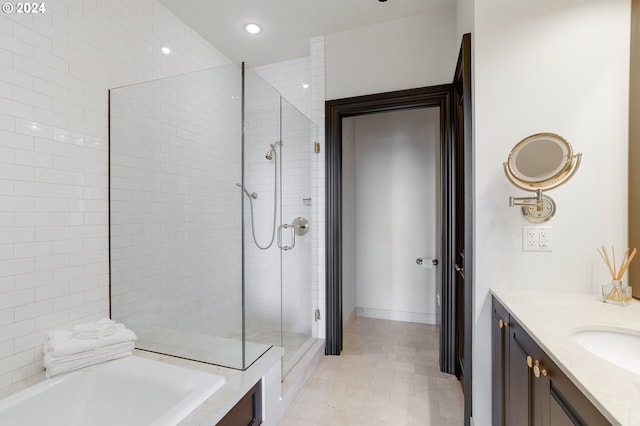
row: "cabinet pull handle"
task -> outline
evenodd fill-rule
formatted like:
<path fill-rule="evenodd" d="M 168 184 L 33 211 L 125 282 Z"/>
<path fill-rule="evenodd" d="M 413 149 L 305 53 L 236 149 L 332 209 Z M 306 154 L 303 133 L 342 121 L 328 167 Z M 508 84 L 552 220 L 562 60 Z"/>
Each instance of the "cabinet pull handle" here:
<path fill-rule="evenodd" d="M 533 369 L 534 376 L 538 379 L 541 375 L 547 377 L 548 376 L 548 372 L 545 368 L 541 368 L 541 364 L 539 360 L 533 360 L 532 356 L 527 356 L 527 363 L 528 367 Z"/>
<path fill-rule="evenodd" d="M 538 378 L 542 375 L 546 377 L 548 374 L 547 370 L 543 368 L 540 368 L 540 364 L 539 361 L 536 361 L 534 366 L 533 369 L 534 375 L 537 379 Z"/>
<path fill-rule="evenodd" d="M 501 319 L 498 320 L 500 329 L 502 329 L 511 325 L 510 323 Z"/>

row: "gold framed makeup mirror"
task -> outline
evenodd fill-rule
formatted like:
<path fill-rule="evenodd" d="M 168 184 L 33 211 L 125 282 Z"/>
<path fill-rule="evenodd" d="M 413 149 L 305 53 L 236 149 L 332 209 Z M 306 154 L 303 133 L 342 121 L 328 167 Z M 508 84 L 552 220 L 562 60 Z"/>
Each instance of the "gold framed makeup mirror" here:
<path fill-rule="evenodd" d="M 564 184 L 575 174 L 581 162 L 581 154 L 574 154 L 571 144 L 565 139 L 557 134 L 545 132 L 531 135 L 523 139 L 514 146 L 503 166 L 506 176 L 512 184 L 520 189 L 530 192 L 534 192 L 535 196 L 519 197 L 509 197 L 509 206 L 520 206 L 524 218 L 533 223 L 541 223 L 550 220 L 556 212 L 556 205 L 553 199 L 543 193 Z"/>

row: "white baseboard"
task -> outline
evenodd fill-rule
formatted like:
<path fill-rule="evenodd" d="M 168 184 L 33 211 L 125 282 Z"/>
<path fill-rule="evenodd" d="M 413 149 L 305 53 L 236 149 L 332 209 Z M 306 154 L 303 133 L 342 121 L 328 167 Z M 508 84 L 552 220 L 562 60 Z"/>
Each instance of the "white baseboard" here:
<path fill-rule="evenodd" d="M 436 324 L 437 316 L 435 313 L 422 313 L 398 311 L 372 308 L 357 307 L 357 316 L 362 317 L 399 321 L 429 324 Z"/>

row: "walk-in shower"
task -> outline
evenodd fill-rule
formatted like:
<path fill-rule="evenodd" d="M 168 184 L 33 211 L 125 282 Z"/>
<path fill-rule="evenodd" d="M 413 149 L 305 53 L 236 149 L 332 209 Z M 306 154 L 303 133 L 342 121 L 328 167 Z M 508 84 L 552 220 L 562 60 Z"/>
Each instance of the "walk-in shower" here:
<path fill-rule="evenodd" d="M 318 290 L 313 284 L 312 235 L 303 236 L 312 216 L 310 163 L 317 130 L 315 125 L 253 71 L 232 65 L 110 90 L 110 206 L 111 316 L 132 328 L 138 335 L 138 348 L 244 370 L 273 345 L 285 347 L 284 372 L 288 371 L 314 340 L 312 335 Z"/>

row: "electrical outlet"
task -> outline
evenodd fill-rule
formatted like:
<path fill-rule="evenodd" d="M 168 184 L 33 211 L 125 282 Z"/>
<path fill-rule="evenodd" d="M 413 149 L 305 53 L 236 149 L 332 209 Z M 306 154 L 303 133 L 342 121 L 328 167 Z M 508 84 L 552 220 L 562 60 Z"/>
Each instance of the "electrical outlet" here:
<path fill-rule="evenodd" d="M 539 246 L 543 248 L 545 248 L 549 247 L 549 243 L 550 243 L 549 239 L 550 235 L 549 231 L 546 229 L 540 229 L 538 234 L 539 236 Z"/>
<path fill-rule="evenodd" d="M 551 251 L 552 239 L 551 226 L 523 226 L 523 230 L 522 251 Z"/>

